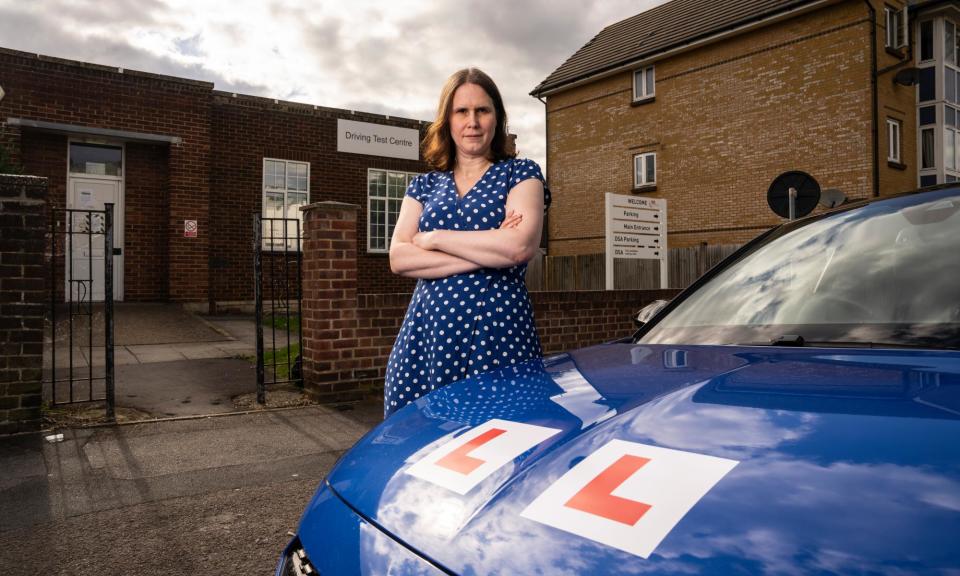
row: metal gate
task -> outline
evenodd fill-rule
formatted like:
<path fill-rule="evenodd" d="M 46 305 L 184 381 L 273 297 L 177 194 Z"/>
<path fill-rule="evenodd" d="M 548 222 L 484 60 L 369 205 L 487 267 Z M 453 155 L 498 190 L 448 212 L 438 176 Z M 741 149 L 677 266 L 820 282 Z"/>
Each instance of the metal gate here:
<path fill-rule="evenodd" d="M 104 210 L 63 209 L 55 208 L 50 210 L 49 235 L 50 296 L 49 325 L 50 361 L 44 384 L 50 388 L 50 406 L 104 401 L 107 421 L 115 421 L 113 290 L 113 232 L 113 203 L 107 203 Z M 102 265 L 102 276 L 97 270 Z"/>
<path fill-rule="evenodd" d="M 301 354 L 302 330 L 301 319 L 302 283 L 301 221 L 297 219 L 283 218 L 265 218 L 256 213 L 253 220 L 254 232 L 253 248 L 255 272 L 254 284 L 256 321 L 257 387 L 257 403 L 264 404 L 266 385 L 292 383 L 303 387 Z"/>

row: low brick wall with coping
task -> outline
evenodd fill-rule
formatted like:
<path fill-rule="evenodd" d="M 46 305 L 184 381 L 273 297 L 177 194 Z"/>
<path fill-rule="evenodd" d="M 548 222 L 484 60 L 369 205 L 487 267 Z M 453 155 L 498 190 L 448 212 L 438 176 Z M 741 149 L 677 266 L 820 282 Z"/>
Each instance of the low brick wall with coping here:
<path fill-rule="evenodd" d="M 359 206 L 334 202 L 321 202 L 304 207 L 303 284 L 303 364 L 305 387 L 309 394 L 323 401 L 336 402 L 355 400 L 374 393 L 382 393 L 386 363 L 411 297 L 410 293 L 388 294 L 357 294 L 357 220 Z M 673 298 L 680 290 L 622 290 L 618 291 L 530 292 L 536 321 L 546 355 L 630 336 L 634 330 L 632 318 L 639 309 L 654 300 Z"/>
<path fill-rule="evenodd" d="M 0 174 L 0 435 L 38 430 L 41 425 L 43 332 L 46 296 L 44 256 L 46 227 L 45 210 L 48 184 L 45 178 Z"/>

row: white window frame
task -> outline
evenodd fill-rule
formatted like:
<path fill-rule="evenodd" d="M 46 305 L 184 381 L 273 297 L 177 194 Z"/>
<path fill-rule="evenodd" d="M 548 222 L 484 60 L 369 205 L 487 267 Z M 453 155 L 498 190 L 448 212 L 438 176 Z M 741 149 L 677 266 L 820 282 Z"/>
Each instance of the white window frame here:
<path fill-rule="evenodd" d="M 919 128 L 920 135 L 918 155 L 919 159 L 919 170 L 924 171 L 921 175 L 927 175 L 929 174 L 936 175 L 936 170 L 938 166 L 937 157 L 937 129 L 935 125 L 929 125 Z M 923 146 L 925 133 L 929 134 L 930 139 L 932 146 L 930 154 L 931 165 L 925 165 L 923 161 Z"/>
<path fill-rule="evenodd" d="M 935 73 L 936 80 L 932 98 L 918 103 L 917 115 L 922 107 L 936 106 L 936 123 L 922 126 L 918 123 L 916 152 L 918 171 L 918 185 L 924 178 L 935 177 L 937 183 L 952 181 L 960 181 L 960 127 L 947 123 L 948 109 L 953 111 L 954 119 L 960 112 L 960 35 L 960 20 L 951 14 L 935 14 L 931 20 L 933 36 L 931 40 L 933 44 L 932 59 L 921 61 L 920 49 L 916 51 L 916 63 L 921 70 L 932 69 Z M 925 137 L 929 138 L 933 134 L 933 165 L 923 165 L 923 145 Z M 953 42 L 948 45 L 948 29 L 952 29 Z M 949 81 L 953 81 L 952 98 L 948 99 L 952 92 L 947 87 Z M 953 54 L 953 62 L 948 61 L 947 53 Z M 915 24 L 919 27 L 927 20 Z M 918 39 L 922 37 L 917 31 Z"/>
<path fill-rule="evenodd" d="M 390 219 L 390 201 L 396 202 L 398 215 L 399 208 L 411 180 L 420 174 L 415 172 L 377 168 L 368 168 L 367 173 L 367 253 L 388 253 L 396 220 L 395 216 L 392 225 Z M 384 222 L 385 234 L 383 247 L 374 246 L 374 238 L 380 236 L 373 234 L 374 220 L 374 205 L 383 201 L 384 209 Z M 385 174 L 386 182 L 383 194 L 371 193 L 371 174 L 381 172 Z M 389 187 L 390 174 L 395 175 L 402 174 L 404 178 L 404 186 L 399 191 L 399 195 L 392 196 Z"/>
<path fill-rule="evenodd" d="M 309 162 L 263 157 L 261 171 L 261 196 L 262 202 L 261 213 L 264 218 L 270 218 L 267 211 L 267 193 L 282 193 L 285 218 L 291 218 L 291 214 L 287 214 L 288 206 L 288 194 L 306 194 L 305 206 L 310 203 L 310 175 L 311 167 Z M 270 222 L 263 222 L 261 249 L 265 251 L 286 249 L 288 251 L 302 250 L 303 226 L 302 212 L 298 209 L 295 213 L 295 218 L 300 221 L 298 225 L 288 226 L 288 230 L 284 234 L 287 238 L 285 247 L 283 241 L 271 240 Z M 293 189 L 288 187 L 288 171 L 290 166 L 306 166 L 306 189 L 302 190 L 297 188 Z M 284 164 L 284 186 L 267 186 L 267 168 L 268 162 L 276 162 Z M 296 236 L 296 228 L 299 228 L 301 239 L 298 243 Z M 273 235 L 278 235 L 274 224 Z"/>
<path fill-rule="evenodd" d="M 639 101 L 649 99 L 655 97 L 656 74 L 654 65 L 649 65 L 635 70 L 633 76 L 633 101 Z M 652 76 L 652 86 L 650 91 L 648 92 L 646 84 L 646 75 L 648 70 Z M 638 76 L 641 81 L 639 83 L 640 90 L 638 93 Z"/>
<path fill-rule="evenodd" d="M 124 142 L 103 141 L 96 139 L 72 138 L 68 140 L 67 157 L 67 177 L 94 178 L 99 179 L 124 181 L 124 177 L 126 170 L 126 148 Z M 119 149 L 121 157 L 119 171 L 118 175 L 99 174 L 90 172 L 71 172 L 72 148 L 74 145 L 113 148 Z"/>
<path fill-rule="evenodd" d="M 657 169 L 656 152 L 634 154 L 633 168 L 634 170 L 634 188 L 650 186 L 655 186 L 657 180 L 656 175 Z M 646 158 L 652 157 L 654 166 L 653 180 L 646 180 Z"/>
<path fill-rule="evenodd" d="M 900 121 L 892 118 L 887 118 L 888 148 L 888 152 L 887 161 L 901 164 L 901 142 L 902 126 Z"/>
<path fill-rule="evenodd" d="M 885 22 L 886 26 L 885 37 L 885 45 L 887 48 L 898 49 L 902 47 L 906 44 L 906 9 L 902 10 L 887 6 L 885 8 Z"/>

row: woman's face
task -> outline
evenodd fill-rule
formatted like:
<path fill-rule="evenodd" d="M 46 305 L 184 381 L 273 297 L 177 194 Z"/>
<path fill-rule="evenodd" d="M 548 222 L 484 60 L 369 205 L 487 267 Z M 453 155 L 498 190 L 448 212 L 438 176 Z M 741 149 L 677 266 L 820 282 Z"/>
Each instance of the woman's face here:
<path fill-rule="evenodd" d="M 454 93 L 449 123 L 452 138 L 456 146 L 458 155 L 488 157 L 492 141 L 495 134 L 497 122 L 495 108 L 492 99 L 483 88 L 475 84 L 468 83 L 461 85 Z"/>

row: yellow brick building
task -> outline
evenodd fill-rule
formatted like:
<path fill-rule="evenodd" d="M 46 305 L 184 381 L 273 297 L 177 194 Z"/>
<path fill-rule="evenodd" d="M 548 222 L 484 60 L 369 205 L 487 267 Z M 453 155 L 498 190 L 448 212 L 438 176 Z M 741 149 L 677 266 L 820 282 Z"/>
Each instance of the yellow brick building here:
<path fill-rule="evenodd" d="M 531 93 L 546 103 L 548 179 L 554 196 L 548 226 L 550 257 L 604 252 L 604 192 L 668 199 L 669 246 L 742 243 L 781 221 L 767 206 L 767 190 L 776 176 L 792 169 L 812 174 L 822 189 L 837 188 L 852 200 L 895 193 L 926 185 L 954 181 L 960 177 L 960 111 L 958 107 L 960 72 L 960 7 L 956 1 L 917 2 L 864 0 L 815 1 L 763 0 L 675 0 L 607 27 L 537 86 Z"/>

